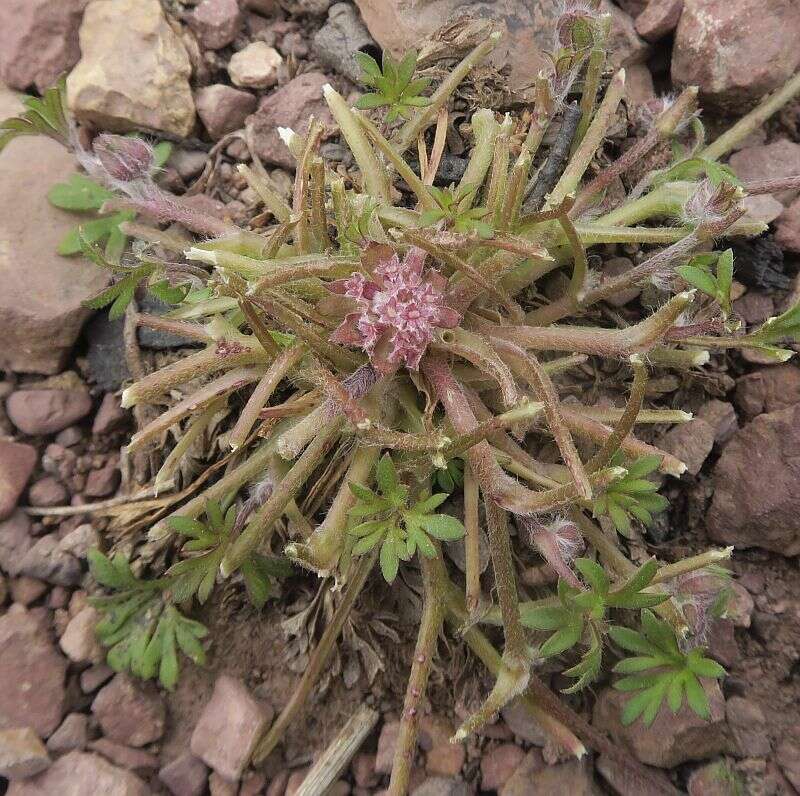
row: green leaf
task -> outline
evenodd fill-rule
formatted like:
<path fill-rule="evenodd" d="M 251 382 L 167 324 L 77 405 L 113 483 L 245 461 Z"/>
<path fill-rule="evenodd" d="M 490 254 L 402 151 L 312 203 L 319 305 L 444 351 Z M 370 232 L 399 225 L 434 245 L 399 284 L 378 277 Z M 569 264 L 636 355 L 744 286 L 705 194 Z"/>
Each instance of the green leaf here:
<path fill-rule="evenodd" d="M 410 511 L 415 514 L 429 514 L 441 505 L 450 495 L 443 493 L 437 493 L 415 504 Z"/>
<path fill-rule="evenodd" d="M 678 266 L 675 270 L 687 283 L 697 288 L 714 299 L 717 295 L 717 283 L 714 277 L 707 272 L 690 265 Z"/>
<path fill-rule="evenodd" d="M 708 720 L 710 719 L 710 709 L 707 695 L 703 687 L 694 675 L 688 675 L 684 681 L 684 689 L 686 694 L 687 702 L 692 711 L 701 718 Z"/>
<path fill-rule="evenodd" d="M 386 97 L 381 94 L 374 93 L 363 94 L 356 102 L 354 107 L 364 110 L 381 107 L 390 104 Z"/>
<path fill-rule="evenodd" d="M 600 565 L 588 558 L 579 558 L 574 561 L 574 565 L 594 591 L 603 596 L 607 594 L 610 587 L 610 580 L 608 576 Z"/>
<path fill-rule="evenodd" d="M 565 608 L 561 606 L 542 606 L 540 607 L 522 607 L 520 611 L 520 616 L 522 624 L 527 627 L 536 630 L 554 630 L 567 624 L 571 618 L 571 613 Z"/>
<path fill-rule="evenodd" d="M 168 141 L 161 141 L 153 146 L 153 163 L 155 168 L 161 168 L 169 158 L 173 149 L 172 143 Z"/>
<path fill-rule="evenodd" d="M 417 52 L 413 49 L 405 53 L 397 69 L 397 86 L 400 90 L 404 90 L 408 87 L 416 68 L 417 60 Z"/>
<path fill-rule="evenodd" d="M 167 524 L 180 534 L 188 537 L 195 538 L 208 534 L 207 528 L 203 523 L 198 520 L 183 516 L 168 517 Z"/>
<path fill-rule="evenodd" d="M 457 519 L 448 515 L 442 514 L 426 515 L 419 518 L 419 523 L 429 534 L 442 541 L 454 541 L 462 538 L 465 534 L 465 529 L 462 523 Z"/>
<path fill-rule="evenodd" d="M 362 82 L 369 84 L 376 79 L 382 76 L 381 70 L 379 65 L 375 59 L 367 53 L 358 51 L 353 54 L 353 57 L 363 72 Z"/>
<path fill-rule="evenodd" d="M 609 635 L 616 644 L 627 651 L 637 653 L 645 656 L 662 657 L 662 651 L 641 634 L 624 626 L 609 626 Z"/>
<path fill-rule="evenodd" d="M 271 592 L 271 583 L 269 578 L 265 572 L 259 568 L 257 560 L 251 556 L 242 563 L 241 570 L 248 596 L 252 604 L 259 610 L 263 608 Z"/>
<path fill-rule="evenodd" d="M 376 480 L 382 496 L 391 500 L 397 497 L 400 493 L 400 484 L 394 464 L 389 454 L 385 453 L 379 461 L 376 467 Z"/>
<path fill-rule="evenodd" d="M 380 566 L 383 576 L 387 583 L 392 583 L 396 577 L 399 567 L 399 560 L 394 542 L 391 537 L 387 537 L 382 544 L 379 557 Z"/>
<path fill-rule="evenodd" d="M 550 657 L 561 653 L 577 644 L 580 639 L 583 627 L 583 621 L 577 621 L 557 631 L 544 642 L 539 649 L 539 655 L 542 657 Z"/>
<path fill-rule="evenodd" d="M 72 174 L 67 182 L 55 184 L 49 191 L 47 197 L 50 203 L 61 209 L 75 211 L 99 210 L 106 201 L 114 196 L 112 192 L 87 177 L 80 174 Z"/>
<path fill-rule="evenodd" d="M 650 455 L 638 459 L 631 463 L 627 467 L 627 477 L 640 478 L 658 470 L 661 464 L 662 457 L 658 455 Z"/>

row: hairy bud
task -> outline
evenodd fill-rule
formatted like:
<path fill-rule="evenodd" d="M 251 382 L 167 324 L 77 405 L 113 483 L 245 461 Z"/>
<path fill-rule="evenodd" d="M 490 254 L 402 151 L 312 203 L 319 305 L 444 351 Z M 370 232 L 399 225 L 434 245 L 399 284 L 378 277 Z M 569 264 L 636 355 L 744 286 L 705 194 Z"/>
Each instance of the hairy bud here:
<path fill-rule="evenodd" d="M 696 225 L 713 223 L 722 220 L 736 205 L 742 197 L 742 192 L 740 188 L 730 182 L 723 182 L 715 186 L 708 180 L 704 180 L 695 192 L 686 202 L 683 209 L 684 219 L 689 223 Z"/>
<path fill-rule="evenodd" d="M 105 172 L 114 180 L 122 182 L 130 182 L 147 177 L 154 166 L 154 154 L 153 149 L 148 143 L 138 138 L 134 138 L 104 133 L 97 136 L 94 141 L 93 148 L 96 157 Z"/>

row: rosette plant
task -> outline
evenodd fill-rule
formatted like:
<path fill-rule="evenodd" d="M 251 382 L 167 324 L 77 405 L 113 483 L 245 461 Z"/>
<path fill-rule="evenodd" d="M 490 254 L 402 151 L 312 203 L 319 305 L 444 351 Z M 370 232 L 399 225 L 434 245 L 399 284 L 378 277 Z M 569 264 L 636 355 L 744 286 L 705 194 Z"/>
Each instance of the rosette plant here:
<path fill-rule="evenodd" d="M 742 197 L 786 188 L 799 180 L 741 183 L 715 164 L 752 130 L 800 91 L 797 76 L 710 145 L 697 115 L 695 88 L 650 106 L 648 132 L 615 160 L 604 155 L 604 141 L 625 97 L 625 71 L 606 76 L 607 18 L 592 4 L 571 4 L 558 23 L 551 69 L 536 77 L 531 104 L 515 116 L 475 107 L 470 116 L 472 145 L 460 184 L 433 188 L 444 151 L 452 95 L 500 39 L 493 33 L 463 57 L 425 99 L 407 103 L 395 127 L 379 129 L 366 109 L 353 109 L 330 84 L 323 95 L 356 164 L 350 172 L 326 163 L 319 152 L 323 128 L 312 120 L 305 136 L 284 128 L 280 134 L 297 162 L 292 201 L 287 204 L 256 158 L 238 170 L 265 204 L 259 227 L 243 228 L 207 215 L 158 188 L 138 142 L 128 155 L 123 140 L 101 140 L 101 153 L 81 155 L 118 195 L 103 210 L 133 210 L 140 221 L 122 227 L 137 243 L 119 266 L 87 242 L 85 252 L 136 291 L 166 285 L 176 290 L 168 317 L 147 316 L 128 308 L 129 322 L 169 329 L 199 343 L 199 349 L 135 380 L 122 394 L 123 407 L 152 408 L 128 444 L 128 454 L 162 445 L 180 430 L 153 481 L 161 497 L 128 503 L 116 518 L 134 555 L 173 562 L 164 579 L 163 601 L 176 603 L 170 571 L 185 578 L 202 549 L 204 600 L 215 580 L 246 578 L 247 589 L 267 598 L 253 564 L 280 556 L 336 586 L 337 606 L 289 703 L 256 747 L 256 761 L 272 751 L 311 693 L 368 578 L 395 581 L 413 568 L 421 572 L 423 605 L 389 791 L 406 792 L 420 706 L 444 620 L 497 677 L 484 702 L 457 729 L 455 741 L 475 732 L 516 698 L 558 745 L 579 757 L 587 746 L 614 756 L 640 778 L 651 779 L 637 763 L 590 727 L 536 673 L 544 659 L 561 660 L 577 691 L 599 678 L 605 659 L 637 654 L 621 667 L 625 690 L 641 690 L 625 718 L 651 720 L 661 706 L 708 711 L 699 677 L 720 677 L 723 670 L 702 656 L 670 583 L 731 553 L 713 550 L 678 562 L 633 564 L 625 539 L 667 507 L 652 476 L 680 477 L 685 464 L 636 436 L 637 424 L 686 422 L 689 413 L 643 406 L 649 370 L 702 368 L 715 348 L 749 347 L 782 361 L 800 332 L 798 307 L 745 334 L 728 318 L 730 278 L 717 269 L 729 256 L 703 260 L 705 279 L 683 267 L 725 235 L 759 235 L 765 227 L 744 215 Z M 570 374 L 591 363 L 617 364 L 625 406 L 603 409 L 564 396 Z M 4 126 L 5 135 L 43 131 L 77 146 L 56 91 Z M 523 598 L 515 556 L 527 542 L 558 575 L 558 592 L 536 601 Z M 635 323 L 599 310 L 616 294 L 654 281 L 662 290 L 662 305 Z M 182 458 L 212 425 L 223 430 L 213 466 L 180 490 L 176 486 Z M 648 253 L 622 276 L 603 277 L 591 267 L 593 246 L 637 243 Z M 452 516 L 435 484 L 455 471 L 463 474 L 463 508 Z M 625 193 L 609 191 L 656 151 L 673 158 L 664 168 L 647 172 Z M 545 461 L 525 445 L 531 434 L 551 439 L 557 456 Z M 464 577 L 442 554 L 446 544 L 463 544 Z M 227 518 L 213 533 L 195 521 L 210 507 Z M 481 575 L 478 543 L 486 533 L 492 572 Z M 556 272 L 563 276 L 559 293 L 543 296 L 538 287 Z M 181 587 L 178 608 L 191 609 L 192 590 Z M 670 676 L 646 678 L 646 669 L 666 666 Z M 261 580 L 279 570 L 258 564 Z"/>

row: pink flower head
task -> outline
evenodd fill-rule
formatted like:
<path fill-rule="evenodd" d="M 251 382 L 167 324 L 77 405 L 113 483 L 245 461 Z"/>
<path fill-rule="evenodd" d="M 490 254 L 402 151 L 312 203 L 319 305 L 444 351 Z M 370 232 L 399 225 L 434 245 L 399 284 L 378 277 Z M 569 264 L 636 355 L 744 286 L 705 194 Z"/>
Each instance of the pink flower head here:
<path fill-rule="evenodd" d="M 376 367 L 386 369 L 385 362 L 391 365 L 403 365 L 416 370 L 427 347 L 433 338 L 435 328 L 453 328 L 459 323 L 459 313 L 444 304 L 445 278 L 433 270 L 424 271 L 425 251 L 412 247 L 401 261 L 396 254 L 379 260 L 370 279 L 359 273 L 353 273 L 350 277 L 330 283 L 328 287 L 332 292 L 353 299 L 357 309 L 347 314 L 342 323 L 331 336 L 331 341 L 364 349 Z M 381 350 L 385 342 L 392 346 L 385 358 Z"/>

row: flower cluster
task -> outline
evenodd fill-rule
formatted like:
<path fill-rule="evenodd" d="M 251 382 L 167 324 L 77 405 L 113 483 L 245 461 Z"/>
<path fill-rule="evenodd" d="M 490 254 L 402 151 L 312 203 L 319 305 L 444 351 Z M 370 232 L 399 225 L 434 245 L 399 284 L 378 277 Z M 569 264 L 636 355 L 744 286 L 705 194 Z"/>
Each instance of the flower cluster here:
<path fill-rule="evenodd" d="M 435 328 L 453 328 L 459 323 L 459 313 L 444 304 L 445 278 L 436 271 L 423 269 L 426 253 L 421 249 L 412 247 L 401 261 L 396 254 L 378 262 L 369 279 L 361 273 L 330 283 L 329 290 L 352 299 L 357 309 L 348 313 L 331 337 L 334 342 L 362 348 L 378 370 L 387 371 L 393 366 L 400 365 L 416 370 L 427 347 L 433 338 Z"/>

